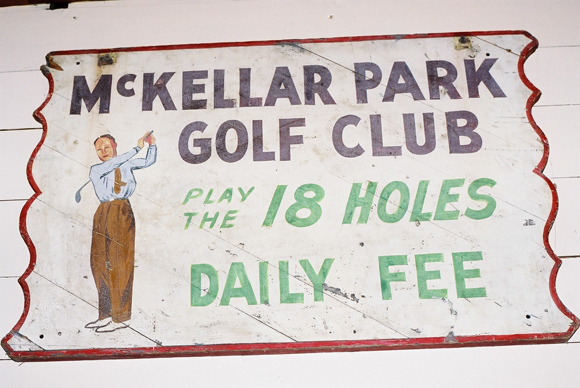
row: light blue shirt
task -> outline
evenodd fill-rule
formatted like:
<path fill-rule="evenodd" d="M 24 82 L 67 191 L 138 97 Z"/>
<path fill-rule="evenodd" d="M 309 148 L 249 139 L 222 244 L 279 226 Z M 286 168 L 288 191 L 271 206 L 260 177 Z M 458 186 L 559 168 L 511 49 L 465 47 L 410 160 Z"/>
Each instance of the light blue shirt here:
<path fill-rule="evenodd" d="M 145 168 L 150 166 L 155 163 L 156 159 L 157 150 L 155 145 L 150 145 L 147 152 L 146 158 L 139 158 L 131 160 L 140 150 L 140 147 L 136 147 L 125 153 L 112 158 L 102 163 L 94 165 L 90 168 L 89 178 L 93 184 L 96 195 L 101 203 L 108 202 L 118 199 L 128 199 L 133 193 L 136 187 L 136 183 L 133 170 Z M 121 180 L 126 185 L 121 185 L 119 194 L 114 192 L 115 175 L 114 172 L 117 167 L 121 172 Z"/>

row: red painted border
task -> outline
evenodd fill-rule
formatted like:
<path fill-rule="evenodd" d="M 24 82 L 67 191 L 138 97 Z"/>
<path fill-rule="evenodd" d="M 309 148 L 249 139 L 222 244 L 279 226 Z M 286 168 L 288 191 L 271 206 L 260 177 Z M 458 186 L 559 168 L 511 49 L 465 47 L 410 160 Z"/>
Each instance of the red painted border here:
<path fill-rule="evenodd" d="M 535 121 L 532 114 L 533 105 L 538 101 L 541 95 L 541 91 L 532 84 L 526 76 L 524 72 L 524 64 L 527 59 L 538 47 L 538 42 L 532 35 L 525 35 L 532 39 L 532 42 L 526 46 L 522 52 L 518 65 L 518 72 L 523 82 L 532 92 L 527 101 L 526 108 L 526 114 L 529 122 L 541 140 L 544 146 L 544 152 L 541 160 L 533 172 L 544 180 L 551 190 L 552 196 L 552 206 L 548 218 L 544 227 L 543 242 L 548 253 L 555 263 L 550 274 L 549 283 L 550 292 L 553 300 L 560 310 L 569 318 L 573 321 L 571 328 L 573 334 L 580 324 L 580 320 L 568 309 L 564 305 L 557 295 L 556 286 L 556 280 L 557 274 L 562 263 L 561 259 L 555 254 L 549 242 L 549 233 L 554 223 L 559 205 L 558 195 L 554 184 L 543 173 L 548 160 L 549 152 L 549 144 L 547 138 Z"/>
<path fill-rule="evenodd" d="M 512 345 L 560 343 L 566 340 L 562 337 L 565 333 L 548 334 L 496 335 L 455 337 L 455 341 L 448 341 L 443 337 L 418 338 L 413 339 L 374 340 L 271 343 L 228 344 L 188 346 L 169 346 L 130 348 L 89 349 L 71 350 L 35 351 L 12 351 L 9 355 L 12 359 L 19 362 L 34 361 L 60 361 L 100 359 L 150 358 L 167 357 L 188 357 L 275 354 L 286 354 L 328 352 L 343 352 L 414 349 L 440 348 L 445 347 L 470 347 Z"/>
<path fill-rule="evenodd" d="M 19 219 L 20 233 L 30 252 L 30 261 L 28 266 L 23 274 L 18 280 L 24 294 L 24 306 L 22 315 L 12 330 L 4 337 L 0 343 L 5 352 L 10 356 L 13 351 L 8 342 L 13 336 L 13 334 L 18 332 L 24 323 L 29 311 L 30 305 L 30 292 L 25 279 L 31 274 L 35 267 L 36 261 L 36 249 L 28 233 L 27 228 L 26 220 L 29 208 L 37 197 L 42 193 L 35 181 L 32 174 L 32 169 L 35 158 L 44 142 L 47 132 L 47 123 L 45 118 L 41 112 L 52 97 L 54 89 L 54 82 L 49 70 L 42 65 L 41 70 L 43 74 L 49 81 L 49 90 L 46 98 L 39 108 L 34 111 L 33 116 L 35 120 L 42 124 L 43 130 L 40 141 L 35 147 L 27 164 L 26 173 L 28 181 L 34 193 L 25 204 L 21 211 Z"/>
<path fill-rule="evenodd" d="M 514 31 L 489 31 L 436 33 L 414 34 L 388 35 L 378 35 L 351 37 L 340 37 L 308 39 L 294 39 L 278 40 L 234 42 L 201 43 L 195 44 L 173 45 L 145 46 L 139 47 L 128 47 L 105 49 L 68 50 L 51 52 L 47 56 L 69 55 L 82 54 L 98 54 L 116 52 L 150 51 L 169 50 L 198 49 L 230 47 L 265 46 L 276 45 L 293 44 L 326 43 L 357 42 L 375 40 L 392 40 L 411 39 L 434 38 L 465 36 L 515 35 L 524 35 L 534 41 L 537 48 L 537 41 L 528 31 L 518 30 Z"/>
<path fill-rule="evenodd" d="M 43 133 L 41 139 L 35 148 L 27 165 L 27 176 L 34 193 L 24 206 L 20 215 L 20 232 L 30 251 L 30 263 L 24 274 L 18 280 L 25 297 L 23 313 L 11 332 L 2 339 L 1 344 L 8 355 L 15 361 L 45 361 L 91 359 L 103 359 L 212 356 L 228 355 L 268 354 L 357 351 L 422 348 L 488 346 L 566 342 L 574 333 L 580 325 L 580 320 L 565 307 L 557 295 L 556 287 L 556 277 L 562 262 L 554 253 L 549 243 L 548 237 L 558 209 L 558 196 L 554 185 L 543 173 L 549 154 L 549 145 L 545 135 L 534 120 L 531 111 L 542 93 L 524 75 L 524 64 L 527 59 L 538 47 L 538 40 L 526 31 L 485 31 L 481 32 L 469 32 L 399 35 L 384 35 L 314 39 L 208 43 L 185 45 L 175 45 L 63 51 L 51 52 L 47 56 L 143 51 L 173 50 L 293 44 L 351 42 L 375 40 L 391 40 L 466 36 L 523 35 L 532 40 L 523 50 L 518 61 L 518 72 L 522 81 L 533 92 L 526 103 L 526 116 L 544 145 L 544 152 L 541 160 L 533 171 L 547 183 L 552 193 L 552 207 L 543 232 L 544 245 L 554 263 L 549 280 L 549 287 L 552 299 L 561 312 L 573 321 L 566 332 L 556 333 L 468 336 L 456 337 L 451 341 L 444 337 L 418 338 L 383 340 L 295 342 L 287 343 L 263 343 L 173 346 L 166 346 L 139 348 L 116 348 L 42 351 L 14 351 L 8 342 L 21 328 L 28 314 L 30 306 L 30 294 L 26 280 L 35 267 L 36 261 L 36 250 L 27 230 L 26 219 L 29 208 L 33 202 L 41 193 L 32 175 L 32 167 L 36 156 L 45 139 L 47 131 L 47 122 L 41 112 L 51 99 L 54 89 L 54 82 L 49 70 L 44 67 L 40 68 L 49 81 L 49 90 L 46 100 L 34 113 L 34 118 L 43 125 Z"/>

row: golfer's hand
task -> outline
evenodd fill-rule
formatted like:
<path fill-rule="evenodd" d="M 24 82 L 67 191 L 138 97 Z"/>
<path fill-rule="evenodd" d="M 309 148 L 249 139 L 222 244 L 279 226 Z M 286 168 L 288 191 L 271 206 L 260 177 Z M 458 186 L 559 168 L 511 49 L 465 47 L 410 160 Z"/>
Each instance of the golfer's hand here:
<path fill-rule="evenodd" d="M 144 138 L 144 141 L 150 145 L 154 145 L 155 143 L 155 138 L 152 134 Z"/>
<path fill-rule="evenodd" d="M 145 139 L 150 132 L 148 132 L 150 131 L 146 132 L 144 136 L 138 140 L 138 144 L 139 148 L 143 148 L 144 147 Z"/>

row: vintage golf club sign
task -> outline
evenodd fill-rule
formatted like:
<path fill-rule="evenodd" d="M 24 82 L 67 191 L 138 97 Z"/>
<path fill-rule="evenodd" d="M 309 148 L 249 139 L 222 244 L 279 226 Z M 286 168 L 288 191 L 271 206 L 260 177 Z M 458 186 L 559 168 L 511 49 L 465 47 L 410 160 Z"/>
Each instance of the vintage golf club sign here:
<path fill-rule="evenodd" d="M 554 187 L 542 174 L 548 155 L 545 136 L 532 120 L 531 109 L 540 93 L 524 76 L 523 63 L 538 45 L 527 32 L 475 33 L 363 37 L 314 40 L 231 43 L 58 52 L 49 54 L 43 70 L 50 84 L 49 97 L 36 113 L 45 132 L 30 161 L 28 175 L 36 194 L 25 204 L 20 227 L 31 253 L 31 264 L 21 279 L 26 301 L 23 316 L 1 344 L 14 360 L 277 353 L 552 342 L 567 341 L 579 322 L 559 301 L 554 284 L 560 263 L 546 240 L 558 206 Z"/>

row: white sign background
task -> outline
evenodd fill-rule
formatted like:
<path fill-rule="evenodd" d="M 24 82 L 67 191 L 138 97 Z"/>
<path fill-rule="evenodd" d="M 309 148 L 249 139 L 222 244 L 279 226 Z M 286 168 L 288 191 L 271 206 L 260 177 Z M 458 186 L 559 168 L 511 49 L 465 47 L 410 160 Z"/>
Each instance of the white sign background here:
<path fill-rule="evenodd" d="M 29 207 L 25 225 L 36 251 L 34 270 L 25 280 L 30 288 L 30 305 L 18 333 L 7 341 L 15 352 L 52 355 L 67 349 L 97 356 L 106 352 L 85 352 L 91 349 L 149 348 L 145 353 L 163 352 L 163 347 L 184 346 L 184 352 L 207 351 L 206 345 L 245 344 L 264 344 L 253 349 L 273 349 L 268 345 L 297 343 L 297 348 L 323 346 L 391 346 L 417 343 L 458 345 L 476 342 L 567 339 L 572 333 L 572 319 L 554 293 L 554 260 L 547 251 L 544 237 L 553 204 L 551 188 L 534 170 L 545 154 L 542 141 L 529 122 L 526 110 L 532 91 L 521 81 L 521 55 L 533 41 L 525 34 L 474 35 L 471 47 L 458 47 L 459 35 L 403 39 L 340 40 L 324 43 L 268 44 L 133 50 L 115 50 L 115 64 L 97 67 L 98 52 L 54 53 L 51 59 L 64 70 L 49 69 L 55 85 L 52 96 L 41 112 L 47 123 L 46 137 L 33 163 L 32 176 L 42 193 Z M 97 334 L 83 326 L 96 317 L 96 292 L 89 265 L 92 217 L 99 203 L 88 185 L 79 204 L 74 201 L 75 191 L 86 181 L 89 167 L 98 162 L 92 141 L 104 132 L 114 135 L 121 153 L 135 146 L 138 138 L 154 129 L 159 153 L 156 164 L 136 173 L 137 189 L 131 199 L 137 227 L 133 312 L 130 329 Z M 279 99 L 274 107 L 213 109 L 213 69 L 225 69 L 225 98 L 238 99 L 238 68 L 252 68 L 252 96 L 266 97 L 276 67 L 288 66 L 303 104 L 291 106 L 286 99 Z M 226 120 L 240 120 L 251 134 L 252 120 L 263 120 L 264 150 L 276 152 L 275 161 L 253 161 L 251 144 L 244 158 L 231 164 L 220 160 L 215 151 L 215 133 Z M 98 103 L 89 114 L 83 104 L 81 115 L 69 115 L 73 76 L 85 75 L 91 89 L 102 74 L 113 74 L 113 84 L 126 73 L 137 74 L 134 97 L 123 97 L 112 91 L 110 114 L 98 114 Z M 420 181 L 430 180 L 423 209 L 434 213 L 443 180 L 465 178 L 465 185 L 452 191 L 460 196 L 452 206 L 461 212 L 458 220 L 409 222 L 410 211 Z M 245 298 L 232 298 L 228 306 L 218 305 L 231 263 L 242 262 L 259 304 L 259 262 L 269 262 L 269 303 L 249 306 Z M 476 114 L 483 147 L 475 153 L 450 154 L 444 112 L 467 110 Z M 298 186 L 315 183 L 324 189 L 321 218 L 311 226 L 298 228 L 285 222 L 284 211 L 295 202 L 293 195 Z M 431 112 L 435 117 L 436 149 L 427 155 L 412 155 L 405 147 L 402 113 L 414 113 L 420 129 L 421 114 Z M 390 224 L 380 221 L 375 204 L 383 187 L 394 180 L 406 183 L 412 196 L 409 211 L 400 221 Z M 425 61 L 442 60 L 453 63 L 459 72 L 455 85 L 462 99 L 429 100 Z M 198 166 L 184 162 L 178 152 L 178 139 L 184 127 L 195 120 L 209 124 L 205 132 L 194 137 L 212 138 L 212 157 Z M 213 266 L 219 274 L 219 295 L 208 307 L 191 306 L 191 265 L 204 263 Z M 337 104 L 304 106 L 304 65 L 323 65 L 333 74 L 329 91 Z M 473 58 L 478 67 L 485 58 L 499 58 L 490 71 L 507 98 L 494 98 L 482 82 L 479 98 L 468 98 L 464 60 Z M 408 93 L 398 94 L 393 102 L 382 102 L 387 77 L 394 61 L 405 61 L 427 100 L 415 101 Z M 151 112 L 141 111 L 142 73 L 155 73 L 155 80 L 162 72 L 176 72 L 166 86 L 178 109 L 167 112 L 157 98 Z M 465 264 L 466 268 L 479 268 L 481 276 L 465 280 L 468 288 L 486 287 L 486 297 L 457 298 L 452 253 L 481 251 L 483 260 Z M 209 108 L 202 110 L 181 110 L 181 71 L 209 70 L 205 88 Z M 368 182 L 377 182 L 374 204 L 367 222 L 358 224 L 359 212 L 355 212 L 351 225 L 342 223 L 353 182 L 367 187 Z M 445 261 L 427 264 L 427 271 L 440 271 L 440 279 L 428 280 L 428 289 L 448 289 L 448 298 L 419 299 L 415 255 L 442 253 Z M 475 221 L 464 216 L 465 209 L 483 207 L 467 195 L 468 184 L 480 178 L 494 179 L 496 186 L 480 190 L 495 199 L 498 205 L 490 218 Z M 382 67 L 383 84 L 368 91 L 368 104 L 357 104 L 353 63 L 372 62 Z M 344 143 L 351 148 L 359 143 L 366 152 L 355 158 L 341 157 L 333 147 L 332 130 L 338 118 L 350 114 L 362 118 L 358 126 L 344 129 Z M 406 281 L 391 283 L 392 300 L 382 299 L 378 257 L 405 254 L 409 264 L 391 267 L 389 271 L 404 273 Z M 290 161 L 280 161 L 278 126 L 282 118 L 305 118 L 305 126 L 292 128 L 292 135 L 303 135 L 303 144 L 292 145 Z M 384 145 L 402 146 L 402 156 L 372 156 L 369 115 L 381 114 Z M 307 259 L 317 273 L 326 258 L 334 259 L 325 282 L 324 301 L 314 301 L 313 286 L 298 262 Z M 290 293 L 304 293 L 304 303 L 280 303 L 279 262 L 289 262 Z M 231 228 L 220 228 L 222 217 L 213 228 L 199 226 L 203 213 L 224 215 L 229 210 L 239 210 Z M 277 185 L 288 186 L 271 228 L 262 225 Z M 232 202 L 202 203 L 212 188 L 214 201 L 228 188 L 233 188 Z M 190 189 L 203 189 L 203 195 L 182 205 Z M 199 212 L 186 230 L 186 213 Z M 238 187 L 246 193 L 253 186 L 253 192 L 241 203 Z M 229 137 L 229 151 L 235 149 L 235 137 Z M 33 342 L 42 335 L 44 339 L 42 349 Z"/>

